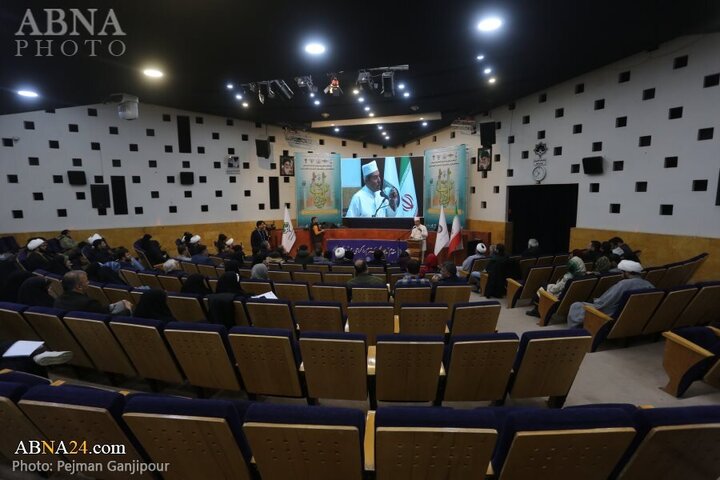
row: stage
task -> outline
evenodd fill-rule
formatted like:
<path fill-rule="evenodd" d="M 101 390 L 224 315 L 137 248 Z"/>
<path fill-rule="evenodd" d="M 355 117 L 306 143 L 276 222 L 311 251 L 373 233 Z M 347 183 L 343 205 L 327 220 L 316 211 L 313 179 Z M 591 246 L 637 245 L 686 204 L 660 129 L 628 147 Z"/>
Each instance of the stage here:
<path fill-rule="evenodd" d="M 323 244 L 323 250 L 328 249 L 328 242 L 332 245 L 342 244 L 342 240 L 353 241 L 365 241 L 368 245 L 372 241 L 385 242 L 398 246 L 410 237 L 410 229 L 373 229 L 351 228 L 326 229 Z M 490 246 L 491 240 L 491 232 L 469 231 L 462 230 L 463 250 L 455 253 L 452 259 L 458 264 L 466 257 L 469 242 L 474 247 L 480 241 Z M 290 253 L 294 257 L 298 247 L 303 244 L 312 249 L 308 229 L 296 228 L 295 232 L 297 239 Z M 271 243 L 273 247 L 281 244 L 282 229 L 271 230 Z M 435 242 L 436 232 L 430 230 L 427 242 L 427 252 L 433 252 Z M 440 259 L 444 259 L 447 255 L 442 253 Z"/>

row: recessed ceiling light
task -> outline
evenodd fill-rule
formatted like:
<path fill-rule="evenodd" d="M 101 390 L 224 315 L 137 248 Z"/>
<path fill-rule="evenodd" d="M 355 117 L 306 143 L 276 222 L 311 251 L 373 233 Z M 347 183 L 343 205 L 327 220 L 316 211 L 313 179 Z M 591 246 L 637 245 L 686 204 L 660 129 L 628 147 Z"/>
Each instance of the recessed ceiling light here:
<path fill-rule="evenodd" d="M 307 53 L 313 55 L 319 55 L 324 53 L 326 49 L 326 47 L 322 44 L 315 42 L 311 43 L 308 43 L 305 47 L 306 54 Z"/>
<path fill-rule="evenodd" d="M 493 84 L 497 83 L 496 82 L 496 78 L 494 77 L 492 77 L 488 79 L 488 83 Z"/>
<path fill-rule="evenodd" d="M 405 85 L 404 83 L 400 83 L 399 85 L 398 83 L 398 89 L 402 90 L 405 89 Z"/>
<path fill-rule="evenodd" d="M 386 138 L 384 139 L 389 140 L 390 138 L 390 136 L 388 135 L 384 137 Z"/>
<path fill-rule="evenodd" d="M 370 107 L 369 106 L 365 106 L 367 107 L 364 107 L 365 112 L 366 111 L 370 111 Z"/>
<path fill-rule="evenodd" d="M 492 70 L 489 66 L 487 69 L 486 67 L 483 71 L 484 74 L 489 74 L 493 71 Z"/>
<path fill-rule="evenodd" d="M 334 127 L 336 125 L 334 123 L 330 123 L 332 124 L 330 125 Z"/>
<path fill-rule="evenodd" d="M 352 90 L 352 93 L 355 95 L 357 95 L 361 92 L 356 88 Z"/>
<path fill-rule="evenodd" d="M 226 84 L 226 88 L 229 89 L 233 89 L 234 87 L 235 86 L 231 83 L 227 83 L 229 84 Z"/>
<path fill-rule="evenodd" d="M 479 61 L 481 61 L 485 58 L 484 55 L 479 55 L 475 58 Z"/>
<path fill-rule="evenodd" d="M 236 94 L 235 97 L 236 99 L 241 100 L 243 98 L 241 94 Z"/>
<path fill-rule="evenodd" d="M 364 102 L 364 97 L 358 97 L 358 102 L 360 102 L 360 103 Z"/>
<path fill-rule="evenodd" d="M 499 29 L 502 25 L 502 20 L 498 17 L 487 17 L 480 21 L 477 26 L 478 30 L 484 32 L 490 32 Z"/>
<path fill-rule="evenodd" d="M 377 126 L 378 130 L 383 130 L 383 126 L 381 125 L 379 125 Z"/>
<path fill-rule="evenodd" d="M 420 117 L 420 120 L 424 120 L 424 117 Z"/>
<path fill-rule="evenodd" d="M 39 96 L 37 92 L 29 90 L 20 90 L 16 92 L 18 95 L 29 98 L 35 98 Z"/>
<path fill-rule="evenodd" d="M 335 132 L 339 132 L 341 130 L 339 128 L 335 127 L 334 130 Z"/>
<path fill-rule="evenodd" d="M 146 76 L 153 78 L 159 78 L 164 76 L 163 72 L 157 69 L 152 68 L 148 68 L 144 70 L 143 69 L 143 74 Z"/>
<path fill-rule="evenodd" d="M 315 93 L 312 92 L 308 95 L 312 98 L 316 97 L 315 96 Z"/>
<path fill-rule="evenodd" d="M 320 105 L 320 100 L 315 100 L 314 103 L 316 105 Z"/>
<path fill-rule="evenodd" d="M 370 112 L 369 115 L 370 117 L 374 117 L 376 115 L 372 112 Z"/>
<path fill-rule="evenodd" d="M 408 92 L 404 92 L 403 94 L 403 98 L 404 97 L 406 98 L 410 96 L 410 93 Z"/>
<path fill-rule="evenodd" d="M 427 122 L 422 122 L 422 126 L 427 126 Z"/>
<path fill-rule="evenodd" d="M 244 108 L 248 108 L 249 106 L 250 105 L 246 102 L 243 102 L 242 105 Z"/>

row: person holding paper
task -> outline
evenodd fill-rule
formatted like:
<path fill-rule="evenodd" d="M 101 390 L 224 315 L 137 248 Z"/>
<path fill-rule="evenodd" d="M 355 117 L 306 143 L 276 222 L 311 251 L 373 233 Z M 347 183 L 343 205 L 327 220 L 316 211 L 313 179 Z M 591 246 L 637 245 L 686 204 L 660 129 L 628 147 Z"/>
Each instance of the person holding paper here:
<path fill-rule="evenodd" d="M 399 199 L 398 193 L 395 188 L 391 188 L 388 194 L 382 189 L 383 185 L 383 181 L 380 175 L 377 164 L 374 160 L 362 166 L 362 173 L 365 185 L 353 195 L 345 217 L 376 217 L 380 218 L 389 217 L 395 217 Z"/>

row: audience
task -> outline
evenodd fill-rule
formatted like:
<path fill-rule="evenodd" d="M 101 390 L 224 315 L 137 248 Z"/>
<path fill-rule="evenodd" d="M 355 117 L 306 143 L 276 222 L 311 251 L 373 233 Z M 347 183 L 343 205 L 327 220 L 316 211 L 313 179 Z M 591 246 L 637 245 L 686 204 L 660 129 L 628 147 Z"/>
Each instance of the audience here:
<path fill-rule="evenodd" d="M 154 289 L 149 289 L 144 292 L 135 308 L 132 316 L 142 318 L 159 320 L 164 324 L 175 320 L 167 303 L 167 295 L 164 290 Z"/>
<path fill-rule="evenodd" d="M 187 243 L 187 244 L 191 257 L 195 257 L 193 256 L 200 254 L 204 251 L 202 250 L 207 250 L 207 247 L 206 247 L 200 243 L 201 239 L 201 235 L 192 235 Z"/>
<path fill-rule="evenodd" d="M 17 303 L 18 301 L 18 294 L 21 286 L 26 280 L 35 277 L 31 272 L 22 270 L 17 270 L 7 276 L 0 292 L 0 299 L 3 301 Z"/>
<path fill-rule="evenodd" d="M 404 272 L 408 270 L 408 264 L 412 259 L 408 251 L 404 250 L 399 255 L 399 257 L 397 263 L 398 267 Z"/>
<path fill-rule="evenodd" d="M 386 268 L 387 262 L 385 257 L 385 253 L 382 250 L 378 249 L 373 252 L 373 259 L 368 262 L 368 266 L 373 266 Z"/>
<path fill-rule="evenodd" d="M 180 276 L 184 274 L 180 264 L 177 260 L 173 259 L 169 259 L 162 264 L 163 273 L 167 275 L 171 275 Z"/>
<path fill-rule="evenodd" d="M 208 287 L 204 276 L 199 274 L 190 274 L 186 279 L 181 288 L 181 293 L 188 293 L 202 295 L 206 295 L 212 291 Z"/>
<path fill-rule="evenodd" d="M 618 255 L 621 259 L 626 260 L 631 260 L 637 262 L 638 258 L 630 247 L 626 244 L 624 242 L 622 238 L 616 236 L 609 240 L 612 248 L 612 253 Z"/>
<path fill-rule="evenodd" d="M 450 261 L 446 261 L 441 266 L 439 274 L 436 274 L 432 279 L 433 282 L 440 285 L 467 284 L 467 278 L 459 277 L 457 273 L 457 267 L 454 263 Z"/>
<path fill-rule="evenodd" d="M 69 269 L 68 258 L 61 254 L 55 254 L 47 250 L 47 242 L 42 238 L 34 238 L 28 242 L 26 248 L 29 253 L 23 262 L 26 269 L 31 272 L 36 270 L 41 269 L 58 274 L 65 274 Z"/>
<path fill-rule="evenodd" d="M 83 271 L 70 271 L 63 276 L 62 282 L 63 294 L 56 299 L 53 306 L 56 308 L 68 311 L 82 311 L 102 314 L 125 315 L 129 314 L 132 310 L 132 303 L 126 300 L 122 300 L 105 307 L 96 300 L 89 297 L 86 293 L 89 283 L 87 273 Z"/>
<path fill-rule="evenodd" d="M 248 294 L 241 288 L 239 275 L 237 273 L 229 272 L 225 272 L 219 279 L 217 284 L 215 293 L 218 294 L 227 293 L 231 293 L 235 295 L 248 296 Z"/>
<path fill-rule="evenodd" d="M 189 254 L 189 250 L 187 246 L 183 243 L 179 243 L 177 246 L 178 256 L 177 254 L 174 258 L 177 260 L 182 261 L 192 262 L 192 259 Z"/>
<path fill-rule="evenodd" d="M 438 273 L 438 261 L 437 257 L 434 253 L 430 253 L 426 255 L 424 264 L 421 266 L 419 276 L 422 278 L 429 274 L 431 276 L 436 273 Z"/>
<path fill-rule="evenodd" d="M 253 266 L 251 270 L 251 279 L 254 280 L 265 280 L 265 281 L 269 280 L 268 273 L 268 267 L 264 263 L 260 263 Z"/>
<path fill-rule="evenodd" d="M 17 303 L 18 303 L 30 306 L 45 307 L 52 307 L 54 303 L 54 298 L 49 292 L 50 282 L 43 277 L 33 276 L 24 281 L 19 288 L 17 296 Z"/>
<path fill-rule="evenodd" d="M 414 259 L 410 259 L 407 263 L 407 273 L 395 283 L 395 288 L 400 287 L 428 287 L 432 285 L 429 279 L 419 277 L 420 267 L 420 263 Z"/>
<path fill-rule="evenodd" d="M 469 274 L 471 272 L 473 263 L 476 259 L 480 259 L 485 258 L 485 254 L 487 251 L 487 246 L 481 242 L 477 244 L 475 253 L 466 257 L 461 266 L 461 270 Z"/>
<path fill-rule="evenodd" d="M 146 233 L 141 239 L 137 241 L 137 245 L 144 253 L 151 265 L 162 264 L 168 258 L 167 253 L 162 250 L 159 243 L 155 240 L 152 240 L 152 235 Z"/>
<path fill-rule="evenodd" d="M 484 293 L 485 297 L 490 298 L 501 298 L 505 296 L 506 290 L 506 278 L 510 277 L 514 269 L 513 263 L 506 254 L 504 244 L 496 244 L 494 253 L 490 258 L 489 262 L 486 268 L 488 275 L 488 281 Z"/>
<path fill-rule="evenodd" d="M 555 284 L 548 284 L 545 288 L 541 287 L 540 288 L 535 296 L 534 302 L 535 304 L 534 308 L 525 313 L 530 316 L 541 317 L 537 306 L 539 291 L 544 290 L 553 295 L 559 297 L 565 289 L 567 282 L 573 279 L 582 277 L 587 274 L 585 264 L 582 259 L 576 256 L 572 256 L 568 261 L 567 266 L 567 271 Z"/>
<path fill-rule="evenodd" d="M 328 257 L 328 256 L 323 253 L 322 249 L 318 248 L 317 248 L 314 253 L 313 262 L 311 263 L 320 264 L 325 264 L 329 265 L 333 263 L 332 262 Z"/>
<path fill-rule="evenodd" d="M 308 246 L 303 244 L 298 249 L 295 259 L 295 263 L 305 265 L 314 263 L 314 260 L 309 251 Z"/>
<path fill-rule="evenodd" d="M 196 248 L 197 253 L 193 254 L 191 258 L 192 263 L 204 265 L 214 266 L 214 262 L 209 258 L 208 249 L 205 245 L 198 245 Z"/>
<path fill-rule="evenodd" d="M 524 258 L 538 257 L 540 254 L 540 245 L 537 239 L 532 238 L 528 240 L 528 248 L 521 253 L 521 257 Z"/>
<path fill-rule="evenodd" d="M 364 260 L 361 259 L 354 262 L 355 276 L 347 282 L 348 287 L 385 287 L 386 285 L 385 281 L 369 273 L 368 268 L 368 263 Z"/>
<path fill-rule="evenodd" d="M 66 229 L 67 230 L 63 230 L 57 238 L 59 242 L 60 246 L 63 251 L 66 251 L 74 249 L 78 247 L 78 242 L 73 239 L 70 235 L 70 231 Z"/>

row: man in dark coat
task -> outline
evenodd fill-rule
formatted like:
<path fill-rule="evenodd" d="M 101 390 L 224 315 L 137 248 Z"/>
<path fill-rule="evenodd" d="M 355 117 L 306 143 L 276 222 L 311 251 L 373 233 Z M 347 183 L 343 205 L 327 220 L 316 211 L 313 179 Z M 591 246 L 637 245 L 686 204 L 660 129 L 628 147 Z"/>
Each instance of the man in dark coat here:
<path fill-rule="evenodd" d="M 62 282 L 63 294 L 54 301 L 54 308 L 70 311 L 80 311 L 103 314 L 127 314 L 131 312 L 133 304 L 125 299 L 105 307 L 96 300 L 89 297 L 85 293 L 89 285 L 88 275 L 83 271 L 75 270 L 67 273 L 63 276 Z"/>

